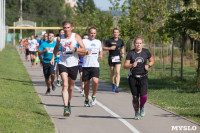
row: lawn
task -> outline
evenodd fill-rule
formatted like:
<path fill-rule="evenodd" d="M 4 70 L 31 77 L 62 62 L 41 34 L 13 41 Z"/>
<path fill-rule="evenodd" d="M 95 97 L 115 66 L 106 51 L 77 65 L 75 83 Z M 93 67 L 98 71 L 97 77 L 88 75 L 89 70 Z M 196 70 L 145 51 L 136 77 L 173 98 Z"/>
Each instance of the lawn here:
<path fill-rule="evenodd" d="M 49 116 L 42 105 L 41 106 L 41 101 L 36 93 L 31 80 L 20 58 L 15 47 L 7 45 L 4 50 L 0 54 L 0 64 L 1 62 L 0 69 L 0 132 L 3 133 L 14 133 L 12 132 L 19 133 L 25 132 L 32 133 L 47 133 L 55 132 L 54 125 L 51 120 Z"/>
<path fill-rule="evenodd" d="M 198 123 L 200 123 L 200 89 L 196 85 L 196 78 L 195 80 L 196 73 L 196 69 L 193 67 L 188 66 L 184 66 L 184 79 L 180 81 L 179 75 L 180 65 L 175 63 L 174 64 L 174 69 L 175 67 L 174 75 L 175 75 L 172 79 L 170 76 L 170 66 L 168 65 L 166 66 L 166 70 L 165 74 L 162 70 L 162 65 L 159 63 L 155 63 L 154 67 L 154 72 L 150 71 L 149 74 L 149 84 L 148 97 L 148 101 L 161 107 L 192 120 Z M 110 76 L 108 73 L 110 73 L 110 71 L 107 62 L 107 57 L 104 57 L 102 61 L 100 61 L 100 78 L 109 83 L 111 83 Z M 120 88 L 121 88 L 126 91 L 129 91 L 128 81 L 127 78 L 128 70 L 123 69 L 123 65 L 121 71 L 121 75 Z"/>

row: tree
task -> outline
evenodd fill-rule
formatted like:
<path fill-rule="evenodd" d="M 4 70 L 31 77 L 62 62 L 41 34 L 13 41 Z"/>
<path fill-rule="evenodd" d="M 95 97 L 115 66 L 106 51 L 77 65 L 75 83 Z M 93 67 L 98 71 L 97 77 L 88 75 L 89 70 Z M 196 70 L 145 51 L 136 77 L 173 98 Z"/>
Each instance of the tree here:
<path fill-rule="evenodd" d="M 200 31 L 200 27 L 197 25 L 200 25 L 200 20 L 199 18 L 200 12 L 194 9 L 187 9 L 187 7 L 190 3 L 189 4 L 190 0 L 183 0 L 185 8 L 185 9 L 181 11 L 176 13 L 176 12 L 171 14 L 168 19 L 166 24 L 166 28 L 173 29 L 174 29 L 173 32 L 176 32 L 181 35 L 182 40 L 181 45 L 181 67 L 180 76 L 182 80 L 183 78 L 183 55 L 185 48 L 185 44 L 188 34 L 186 33 L 190 30 L 192 30 L 198 32 Z"/>
<path fill-rule="evenodd" d="M 78 0 L 77 3 L 77 7 L 79 11 L 80 9 L 80 12 L 84 14 L 86 11 L 87 10 L 89 10 L 90 14 L 91 13 L 96 10 L 96 8 L 93 0 Z"/>

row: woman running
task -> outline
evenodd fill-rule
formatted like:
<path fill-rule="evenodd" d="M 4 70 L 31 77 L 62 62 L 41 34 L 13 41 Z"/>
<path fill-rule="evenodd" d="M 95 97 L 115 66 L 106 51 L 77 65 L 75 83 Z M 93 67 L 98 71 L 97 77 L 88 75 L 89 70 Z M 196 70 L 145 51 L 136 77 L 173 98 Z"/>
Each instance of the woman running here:
<path fill-rule="evenodd" d="M 130 72 L 128 76 L 129 86 L 130 87 L 133 98 L 132 102 L 134 110 L 135 110 L 135 115 L 134 119 L 139 119 L 145 115 L 144 106 L 147 100 L 148 79 L 148 72 L 149 68 L 154 64 L 153 56 L 152 58 L 151 54 L 148 49 L 143 48 L 143 39 L 139 37 L 138 37 L 133 41 L 135 49 L 132 50 L 127 54 L 126 59 L 124 64 L 124 68 L 126 69 L 130 69 Z M 149 63 L 147 65 L 147 59 Z M 140 113 L 139 111 L 140 108 Z"/>

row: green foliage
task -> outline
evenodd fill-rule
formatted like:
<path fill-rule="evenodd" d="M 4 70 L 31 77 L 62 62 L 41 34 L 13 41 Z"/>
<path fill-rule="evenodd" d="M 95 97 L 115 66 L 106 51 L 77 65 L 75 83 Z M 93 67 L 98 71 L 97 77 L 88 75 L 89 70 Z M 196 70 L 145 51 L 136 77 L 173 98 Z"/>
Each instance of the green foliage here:
<path fill-rule="evenodd" d="M 37 21 L 36 22 L 38 27 L 42 25 L 39 25 L 43 23 L 43 26 L 60 26 L 64 18 L 64 6 L 65 0 L 51 0 L 51 2 L 48 1 L 50 0 L 23 0 L 22 6 L 23 12 L 23 20 Z M 6 25 L 12 26 L 14 21 L 15 22 L 18 21 L 18 20 L 20 16 L 20 1 L 8 0 L 6 0 Z"/>
<path fill-rule="evenodd" d="M 96 10 L 96 8 L 93 0 L 77 0 L 77 8 L 80 12 L 84 14 L 84 13 L 88 13 L 89 10 L 89 13 L 91 13 Z"/>

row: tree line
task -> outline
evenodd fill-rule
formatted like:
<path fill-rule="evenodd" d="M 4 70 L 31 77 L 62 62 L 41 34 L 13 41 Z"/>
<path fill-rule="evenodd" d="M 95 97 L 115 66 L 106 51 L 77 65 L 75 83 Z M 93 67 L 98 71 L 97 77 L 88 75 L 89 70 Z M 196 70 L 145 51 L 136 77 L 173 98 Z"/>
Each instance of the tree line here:
<path fill-rule="evenodd" d="M 74 24 L 75 27 L 86 27 L 86 30 L 79 30 L 75 28 L 75 31 L 82 35 L 86 33 L 90 26 L 95 26 L 98 31 L 97 38 L 103 41 L 108 38 L 112 36 L 112 29 L 116 27 L 120 29 L 120 35 L 126 44 L 126 51 L 128 51 L 132 48 L 131 43 L 133 38 L 137 36 L 143 37 L 145 41 L 152 53 L 154 53 L 154 44 L 159 44 L 163 48 L 162 52 L 163 64 L 163 71 L 165 71 L 165 63 L 164 58 L 165 56 L 164 47 L 171 44 L 172 48 L 171 65 L 171 76 L 173 76 L 173 49 L 174 45 L 181 48 L 181 70 L 180 74 L 181 80 L 183 77 L 183 56 L 190 52 L 191 50 L 195 51 L 198 57 L 197 74 L 198 78 L 200 74 L 200 56 L 199 47 L 197 45 L 200 41 L 200 4 L 199 0 L 125 0 L 124 4 L 120 7 L 120 0 L 109 0 L 113 7 L 110 7 L 110 11 L 102 11 L 96 7 L 93 0 L 77 0 L 77 7 L 73 8 L 65 4 L 65 0 L 30 0 L 23 0 L 23 20 L 29 20 L 36 21 L 38 25 L 36 26 L 61 26 L 63 20 L 71 20 Z M 18 20 L 20 13 L 20 0 L 6 0 L 6 24 L 10 26 L 13 25 L 13 22 Z M 118 15 L 120 12 L 120 16 Z"/>

